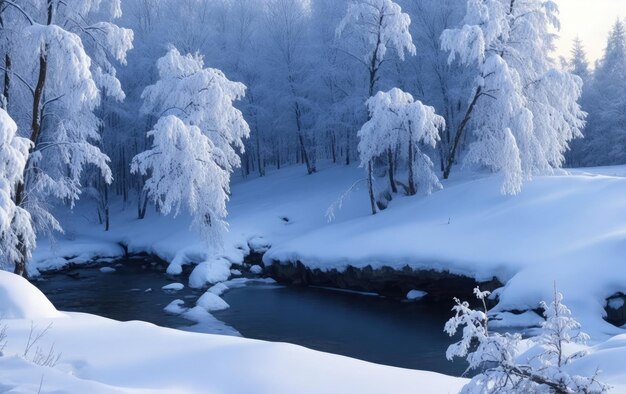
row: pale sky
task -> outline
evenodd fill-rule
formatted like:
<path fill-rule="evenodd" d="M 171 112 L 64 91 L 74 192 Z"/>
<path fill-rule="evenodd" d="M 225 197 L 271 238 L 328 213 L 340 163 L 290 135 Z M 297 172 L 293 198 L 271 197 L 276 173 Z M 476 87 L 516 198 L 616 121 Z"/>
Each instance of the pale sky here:
<path fill-rule="evenodd" d="M 569 57 L 573 40 L 578 36 L 582 39 L 588 54 L 589 60 L 592 65 L 598 59 L 602 56 L 605 47 L 608 34 L 612 26 L 618 17 L 622 18 L 626 18 L 626 0 L 556 0 L 560 8 L 561 28 L 558 55 Z"/>

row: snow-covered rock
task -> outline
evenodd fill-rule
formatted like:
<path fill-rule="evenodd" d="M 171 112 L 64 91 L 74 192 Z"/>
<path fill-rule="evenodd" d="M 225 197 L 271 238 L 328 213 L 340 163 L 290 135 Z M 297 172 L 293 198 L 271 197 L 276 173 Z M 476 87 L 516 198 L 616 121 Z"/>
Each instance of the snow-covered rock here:
<path fill-rule="evenodd" d="M 223 258 L 216 258 L 209 261 L 206 261 L 197 265 L 192 272 L 189 278 L 189 287 L 197 289 L 202 288 L 208 284 L 213 284 L 225 281 L 230 277 L 231 273 L 230 274 L 231 263 L 227 260 Z"/>
<path fill-rule="evenodd" d="M 211 312 L 216 311 L 227 309 L 230 307 L 224 300 L 210 290 L 206 292 L 197 300 L 196 305 L 201 307 L 207 311 L 207 312 Z"/>
<path fill-rule="evenodd" d="M 184 307 L 184 301 L 179 299 L 173 301 L 165 307 L 164 306 L 164 311 L 171 314 L 178 315 L 183 313 L 188 309 Z"/>
<path fill-rule="evenodd" d="M 116 269 L 111 267 L 101 267 L 99 270 L 100 272 L 105 273 L 112 273 L 116 272 Z"/>
<path fill-rule="evenodd" d="M 417 300 L 421 299 L 427 295 L 427 292 L 422 291 L 418 290 L 412 290 L 407 293 L 406 298 L 409 300 Z"/>
<path fill-rule="evenodd" d="M 250 268 L 250 272 L 257 275 L 262 273 L 263 272 L 263 268 L 261 266 L 257 265 L 252 265 Z"/>
<path fill-rule="evenodd" d="M 267 251 L 271 246 L 262 236 L 257 236 L 250 238 L 248 241 L 249 248 L 253 251 L 259 253 L 263 253 Z"/>

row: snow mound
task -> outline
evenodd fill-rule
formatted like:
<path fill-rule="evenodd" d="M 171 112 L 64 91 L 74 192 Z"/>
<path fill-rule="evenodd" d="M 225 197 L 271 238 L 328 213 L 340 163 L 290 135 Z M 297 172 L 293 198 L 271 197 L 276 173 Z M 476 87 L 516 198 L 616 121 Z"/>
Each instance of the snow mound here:
<path fill-rule="evenodd" d="M 205 293 L 197 300 L 196 305 L 201 307 L 207 311 L 207 312 L 211 312 L 216 311 L 227 309 L 230 307 L 223 299 L 209 290 Z"/>
<path fill-rule="evenodd" d="M 116 272 L 116 269 L 109 267 L 102 267 L 101 269 L 100 267 L 100 272 L 105 273 L 111 273 Z"/>
<path fill-rule="evenodd" d="M 231 263 L 227 260 L 223 258 L 215 258 L 215 259 L 201 263 L 193 270 L 189 278 L 189 287 L 198 289 L 202 288 L 207 284 L 214 284 L 220 282 L 226 281 L 230 276 Z"/>
<path fill-rule="evenodd" d="M 262 273 L 263 272 L 263 268 L 261 266 L 257 265 L 254 265 L 250 267 L 250 272 L 257 275 Z"/>
<path fill-rule="evenodd" d="M 14 274 L 4 271 L 0 271 L 0 316 L 4 319 L 29 319 L 52 318 L 64 317 L 65 315 L 58 311 L 39 289 L 35 287 L 25 279 Z"/>
<path fill-rule="evenodd" d="M 271 246 L 263 237 L 259 236 L 255 236 L 248 240 L 248 244 L 251 250 L 259 253 L 263 253 L 267 251 Z"/>
<path fill-rule="evenodd" d="M 188 309 L 184 307 L 184 301 L 179 299 L 173 301 L 165 307 L 164 306 L 164 311 L 170 314 L 177 315 L 184 313 Z"/>

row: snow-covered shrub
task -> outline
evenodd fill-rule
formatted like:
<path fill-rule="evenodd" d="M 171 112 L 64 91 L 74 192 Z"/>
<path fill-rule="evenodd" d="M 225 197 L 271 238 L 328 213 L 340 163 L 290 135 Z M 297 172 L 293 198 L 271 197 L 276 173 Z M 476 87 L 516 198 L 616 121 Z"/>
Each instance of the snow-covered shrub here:
<path fill-rule="evenodd" d="M 573 360 L 585 355 L 581 352 L 568 352 L 566 348 L 568 344 L 584 344 L 589 337 L 580 331 L 580 325 L 572 316 L 568 308 L 562 304 L 563 296 L 555 290 L 554 299 L 550 305 L 543 303 L 545 321 L 538 336 L 524 340 L 520 334 L 489 332 L 487 309 L 485 300 L 491 293 L 476 288 L 473 292 L 482 303 L 482 310 L 473 310 L 468 303 L 455 299 L 456 304 L 453 308 L 455 315 L 445 324 L 445 330 L 451 337 L 461 331 L 462 339 L 449 347 L 446 356 L 450 360 L 456 357 L 464 357 L 469 364 L 468 370 L 480 371 L 463 389 L 462 393 L 497 393 L 502 392 L 525 393 L 605 393 L 609 387 L 596 379 L 597 372 L 591 377 L 568 374 L 566 366 Z"/>

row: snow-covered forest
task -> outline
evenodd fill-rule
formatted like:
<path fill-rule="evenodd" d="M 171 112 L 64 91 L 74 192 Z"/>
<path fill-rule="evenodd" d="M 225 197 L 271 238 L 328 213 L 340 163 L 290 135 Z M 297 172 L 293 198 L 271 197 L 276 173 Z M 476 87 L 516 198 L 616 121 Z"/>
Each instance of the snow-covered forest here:
<path fill-rule="evenodd" d="M 0 293 L 0 391 L 19 392 L 203 392 L 230 393 L 419 391 L 420 385 L 432 384 L 432 392 L 601 392 L 626 390 L 626 368 L 615 361 L 626 354 L 626 270 L 622 266 L 626 209 L 626 20 L 605 16 L 610 29 L 601 59 L 589 59 L 585 40 L 575 39 L 567 56 L 556 51 L 560 30 L 569 21 L 560 19 L 559 0 L 0 0 L 0 268 Z M 434 367 L 427 372 L 394 368 L 412 365 L 326 346 L 287 335 L 250 333 L 219 314 L 238 293 L 263 286 L 329 288 L 384 298 L 389 302 L 441 308 L 452 318 L 444 325 L 450 347 L 440 358 L 464 358 L 463 375 Z M 158 320 L 156 324 L 201 333 L 182 336 L 142 323 L 120 323 L 74 312 L 96 313 L 107 295 L 83 304 L 54 302 L 74 285 L 57 282 L 64 275 L 98 288 L 101 278 L 124 275 L 135 294 L 158 293 L 157 313 L 193 322 L 192 326 Z M 95 345 L 92 330 L 101 325 L 126 348 L 118 358 L 98 356 L 115 345 Z M 284 345 L 213 336 L 217 333 L 291 343 L 393 366 L 376 365 Z M 212 384 L 192 375 L 201 370 L 196 359 L 227 359 L 239 367 L 209 366 Z M 254 370 L 264 361 L 293 378 L 280 384 Z M 153 370 L 178 364 L 186 371 L 181 378 L 174 370 L 151 382 Z M 143 320 L 140 316 L 119 314 L 127 306 L 101 313 L 116 320 Z M 183 353 L 150 348 L 154 343 L 175 341 Z M 164 281 L 162 288 L 134 270 L 138 267 Z M 248 375 L 250 382 L 236 382 L 236 369 Z M 131 372 L 122 368 L 136 356 Z M 440 336 L 445 322 L 437 321 Z"/>

